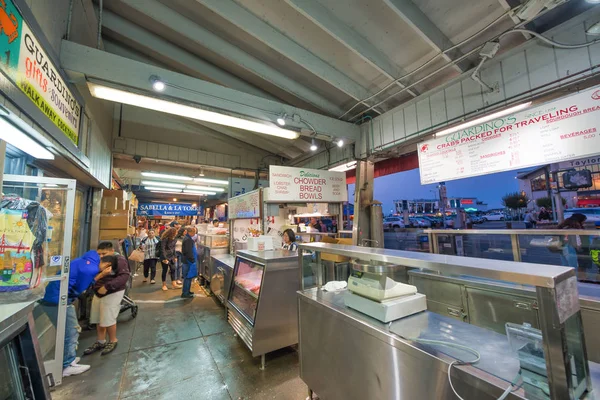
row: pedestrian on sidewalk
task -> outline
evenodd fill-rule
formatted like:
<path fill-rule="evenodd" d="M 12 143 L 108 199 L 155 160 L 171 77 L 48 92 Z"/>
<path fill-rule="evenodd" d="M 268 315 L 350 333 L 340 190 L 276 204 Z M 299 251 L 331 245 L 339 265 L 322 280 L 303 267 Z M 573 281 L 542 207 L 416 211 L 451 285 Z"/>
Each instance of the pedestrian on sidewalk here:
<path fill-rule="evenodd" d="M 535 217 L 534 212 L 531 210 L 527 210 L 527 211 L 524 218 L 525 228 L 526 229 L 531 229 L 536 227 L 537 221 Z"/>
<path fill-rule="evenodd" d="M 176 238 L 175 253 L 176 255 L 175 260 L 176 264 L 175 269 L 175 276 L 177 284 L 181 285 L 183 283 L 182 270 L 183 257 L 182 254 L 182 246 L 185 236 L 186 232 L 185 228 L 179 228 Z"/>
<path fill-rule="evenodd" d="M 79 335 L 81 328 L 79 325 L 76 311 L 73 302 L 90 286 L 99 270 L 100 259 L 96 251 L 89 251 L 80 258 L 75 259 L 71 261 L 70 266 L 65 328 L 63 358 L 63 377 L 74 375 L 78 375 L 90 369 L 89 365 L 78 364 L 79 357 L 76 357 Z M 52 281 L 46 287 L 45 294 L 41 304 L 52 324 L 56 327 L 58 316 L 58 308 L 60 293 L 60 281 Z"/>
<path fill-rule="evenodd" d="M 143 267 L 144 277 L 143 282 L 147 282 L 150 277 L 150 284 L 155 284 L 156 270 L 156 265 L 159 259 L 160 247 L 160 241 L 156 236 L 155 231 L 152 229 L 148 231 L 148 236 L 141 241 L 141 246 L 144 253 L 144 269 Z"/>
<path fill-rule="evenodd" d="M 95 277 L 95 283 L 93 287 L 94 295 L 90 316 L 90 323 L 96 324 L 97 330 L 97 341 L 91 346 L 84 351 L 84 355 L 88 355 L 98 351 L 102 350 L 102 355 L 106 355 L 113 351 L 117 346 L 118 342 L 117 335 L 117 318 L 120 312 L 121 304 L 130 275 L 130 271 L 127 261 L 124 257 L 115 255 L 101 257 L 100 264 L 100 268 L 101 272 Z M 109 339 L 106 343 L 106 338 L 107 332 Z"/>
<path fill-rule="evenodd" d="M 192 298 L 195 296 L 191 291 L 191 287 L 192 281 L 198 274 L 196 261 L 197 259 L 197 252 L 194 237 L 196 234 L 196 228 L 188 225 L 185 229 L 185 234 L 182 246 L 183 266 L 182 271 L 184 280 L 183 281 L 182 298 Z"/>
<path fill-rule="evenodd" d="M 172 289 L 179 289 L 183 286 L 177 284 L 175 276 L 175 261 L 176 255 L 175 248 L 176 242 L 175 237 L 177 233 L 176 228 L 170 228 L 164 232 L 161 238 L 161 248 L 160 259 L 162 267 L 162 291 L 167 291 L 168 290 L 166 282 L 167 278 L 167 272 L 170 273 Z"/>

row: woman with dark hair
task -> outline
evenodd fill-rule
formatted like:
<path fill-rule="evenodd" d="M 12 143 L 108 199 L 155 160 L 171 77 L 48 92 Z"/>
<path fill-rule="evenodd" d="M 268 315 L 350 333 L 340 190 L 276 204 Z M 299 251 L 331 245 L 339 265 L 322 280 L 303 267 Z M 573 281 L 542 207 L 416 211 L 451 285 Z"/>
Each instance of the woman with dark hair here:
<path fill-rule="evenodd" d="M 96 275 L 93 287 L 94 296 L 92 302 L 90 314 L 90 323 L 97 325 L 97 341 L 83 352 L 85 356 L 101 350 L 103 355 L 110 353 L 116 348 L 118 341 L 116 335 L 116 331 L 117 318 L 120 312 L 121 302 L 123 298 L 127 283 L 130 277 L 129 265 L 124 257 L 116 255 L 103 256 L 100 260 L 100 273 Z M 106 337 L 107 333 L 109 338 L 109 342 L 106 342 Z"/>
<path fill-rule="evenodd" d="M 286 229 L 283 233 L 283 239 L 284 243 L 283 245 L 283 249 L 292 251 L 296 251 L 298 250 L 298 246 L 296 242 L 296 237 L 295 232 L 291 229 Z"/>
<path fill-rule="evenodd" d="M 176 261 L 175 263 L 176 255 L 176 242 L 177 228 L 169 228 L 162 234 L 161 241 L 161 252 L 160 257 L 162 268 L 162 290 L 167 291 L 168 289 L 166 283 L 167 275 L 167 271 L 169 272 L 171 279 L 171 284 L 173 289 L 179 289 L 182 287 L 177 284 L 175 275 Z"/>
<path fill-rule="evenodd" d="M 577 252 L 581 250 L 582 244 L 580 236 L 575 234 L 570 234 L 564 236 L 563 242 L 564 244 L 561 256 L 562 265 L 572 267 L 576 269 L 578 268 Z M 587 218 L 584 214 L 579 213 L 575 213 L 558 225 L 557 229 L 580 230 L 584 229 L 583 225 Z"/>

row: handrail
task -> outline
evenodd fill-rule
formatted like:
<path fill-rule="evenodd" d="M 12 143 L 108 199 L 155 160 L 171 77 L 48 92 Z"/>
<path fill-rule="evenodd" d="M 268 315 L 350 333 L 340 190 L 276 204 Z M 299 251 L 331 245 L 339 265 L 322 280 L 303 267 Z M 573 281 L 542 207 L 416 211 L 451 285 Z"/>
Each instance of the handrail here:
<path fill-rule="evenodd" d="M 576 274 L 572 268 L 550 265 L 508 261 L 504 261 L 456 256 L 385 249 L 323 243 L 299 244 L 299 249 L 334 254 L 369 261 L 388 263 L 410 267 L 419 268 L 441 272 L 447 274 L 476 276 L 481 278 L 505 281 L 517 284 L 529 285 L 546 288 L 553 288 L 560 282 Z"/>
<path fill-rule="evenodd" d="M 422 231 L 425 234 L 472 234 L 509 235 L 517 234 L 526 235 L 573 235 L 575 234 L 580 235 L 600 235 L 600 230 L 572 230 L 550 229 L 426 229 Z"/>

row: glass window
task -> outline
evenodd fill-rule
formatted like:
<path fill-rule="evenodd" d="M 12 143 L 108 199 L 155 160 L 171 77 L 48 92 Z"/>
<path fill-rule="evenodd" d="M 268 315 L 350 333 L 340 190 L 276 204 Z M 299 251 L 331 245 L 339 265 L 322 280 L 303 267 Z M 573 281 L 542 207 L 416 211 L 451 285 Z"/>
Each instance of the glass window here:
<path fill-rule="evenodd" d="M 81 229 L 84 215 L 83 210 L 83 201 L 84 193 L 78 190 L 76 191 L 75 200 L 74 216 L 73 225 L 72 235 L 71 254 L 71 259 L 74 259 L 80 256 L 79 251 L 83 234 Z"/>
<path fill-rule="evenodd" d="M 532 191 L 543 191 L 547 190 L 547 184 L 545 176 L 545 174 L 541 174 L 541 175 L 535 177 L 535 178 L 531 179 L 531 185 Z"/>

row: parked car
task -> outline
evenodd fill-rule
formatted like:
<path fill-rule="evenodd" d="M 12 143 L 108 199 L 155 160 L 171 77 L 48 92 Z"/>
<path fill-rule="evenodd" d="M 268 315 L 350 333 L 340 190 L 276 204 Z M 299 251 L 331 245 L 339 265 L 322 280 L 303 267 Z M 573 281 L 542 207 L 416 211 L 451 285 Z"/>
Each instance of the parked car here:
<path fill-rule="evenodd" d="M 470 219 L 473 224 L 480 224 L 486 221 L 484 219 L 482 216 L 478 216 L 474 215 L 473 216 L 469 216 Z"/>
<path fill-rule="evenodd" d="M 389 218 L 385 218 L 383 222 L 383 226 L 384 230 L 391 230 L 399 228 L 404 228 L 404 223 L 402 218 L 400 217 L 387 217 Z"/>
<path fill-rule="evenodd" d="M 587 218 L 586 222 L 600 222 L 600 207 L 596 207 L 594 208 L 574 208 L 565 210 L 564 217 L 569 218 L 572 214 L 576 213 L 580 213 L 586 216 Z"/>
<path fill-rule="evenodd" d="M 419 228 L 428 228 L 432 226 L 431 222 L 423 218 L 419 217 L 412 217 L 408 219 L 411 221 L 411 225 L 414 227 Z"/>
<path fill-rule="evenodd" d="M 485 221 L 504 221 L 506 218 L 505 214 L 500 212 L 496 212 L 494 213 L 490 213 L 484 216 Z"/>

